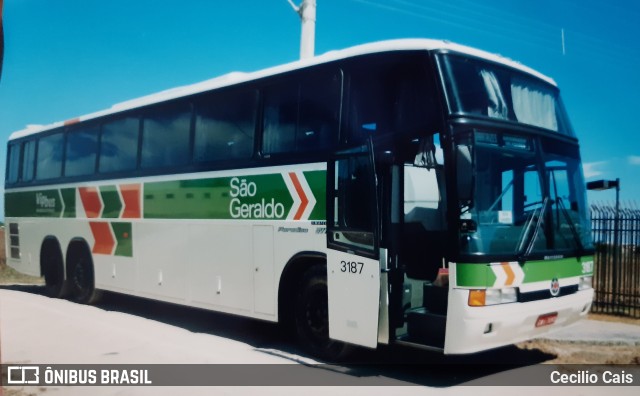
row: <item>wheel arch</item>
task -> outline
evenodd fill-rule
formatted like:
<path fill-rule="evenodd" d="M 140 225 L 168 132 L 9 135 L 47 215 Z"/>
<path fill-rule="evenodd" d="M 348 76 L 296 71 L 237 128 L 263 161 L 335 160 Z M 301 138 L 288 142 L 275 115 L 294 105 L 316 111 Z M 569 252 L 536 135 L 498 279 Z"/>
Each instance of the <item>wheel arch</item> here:
<path fill-rule="evenodd" d="M 295 297 L 298 290 L 299 284 L 305 272 L 314 265 L 322 265 L 326 266 L 327 257 L 325 253 L 312 251 L 305 251 L 297 254 L 290 258 L 282 271 L 278 285 L 278 319 L 279 323 L 284 324 L 287 329 L 293 329 L 293 322 L 295 306 L 292 302 L 295 301 Z"/>

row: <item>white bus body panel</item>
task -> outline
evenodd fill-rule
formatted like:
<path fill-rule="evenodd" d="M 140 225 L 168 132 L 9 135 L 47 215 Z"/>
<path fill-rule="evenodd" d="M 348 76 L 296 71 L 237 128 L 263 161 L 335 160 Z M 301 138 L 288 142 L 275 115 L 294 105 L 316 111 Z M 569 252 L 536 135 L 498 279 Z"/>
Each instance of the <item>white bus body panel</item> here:
<path fill-rule="evenodd" d="M 77 210 L 76 218 L 55 218 L 7 217 L 5 222 L 19 224 L 21 253 L 20 259 L 7 258 L 8 265 L 22 273 L 41 277 L 39 258 L 40 248 L 45 237 L 51 235 L 58 240 L 64 258 L 72 238 L 83 239 L 91 249 L 96 243 L 90 225 L 90 221 L 109 222 L 113 221 L 131 223 L 132 245 L 133 256 L 127 257 L 110 254 L 92 254 L 96 288 L 174 303 L 271 321 L 278 321 L 278 290 L 285 265 L 300 252 L 314 252 L 321 254 L 326 252 L 326 221 L 319 221 L 284 219 L 151 219 L 143 218 L 121 219 L 87 218 L 83 211 Z M 101 181 L 89 185 L 95 187 L 174 180 L 190 180 L 236 176 L 290 173 L 291 166 L 275 166 L 266 168 L 207 172 L 191 174 Z M 295 172 L 326 171 L 326 163 L 296 165 Z M 78 188 L 72 184 L 44 187 L 49 190 L 63 188 Z M 44 189 L 36 187 L 20 190 L 25 191 Z M 82 205 L 77 197 L 77 206 Z M 4 240 L 8 249 L 8 238 Z"/>

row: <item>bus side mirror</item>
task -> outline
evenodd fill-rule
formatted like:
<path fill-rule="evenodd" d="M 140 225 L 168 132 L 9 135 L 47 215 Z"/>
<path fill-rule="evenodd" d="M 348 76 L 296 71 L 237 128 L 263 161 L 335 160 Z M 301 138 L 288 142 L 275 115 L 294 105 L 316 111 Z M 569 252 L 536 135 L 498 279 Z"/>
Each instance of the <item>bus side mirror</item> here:
<path fill-rule="evenodd" d="M 474 182 L 473 161 L 471 153 L 471 147 L 467 145 L 457 145 L 456 150 L 457 185 L 458 198 L 461 202 L 468 203 L 472 201 L 473 195 Z"/>

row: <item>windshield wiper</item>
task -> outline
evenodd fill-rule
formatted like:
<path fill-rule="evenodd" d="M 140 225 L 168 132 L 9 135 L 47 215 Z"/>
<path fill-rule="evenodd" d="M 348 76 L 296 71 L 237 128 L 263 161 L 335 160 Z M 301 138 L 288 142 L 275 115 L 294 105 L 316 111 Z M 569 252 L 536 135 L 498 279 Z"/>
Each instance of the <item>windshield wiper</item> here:
<path fill-rule="evenodd" d="M 568 224 L 573 236 L 577 249 L 576 253 L 579 259 L 584 253 L 584 245 L 583 245 L 577 230 L 573 221 L 570 216 L 568 211 L 564 205 L 562 197 L 557 197 L 556 203 L 561 210 Z M 560 226 L 559 221 L 558 222 L 558 226 Z"/>
<path fill-rule="evenodd" d="M 527 258 L 533 248 L 535 240 L 536 240 L 543 221 L 549 199 L 549 197 L 545 197 L 541 207 L 533 211 L 531 216 L 527 222 L 519 246 L 517 256 L 519 262 L 523 263 Z M 532 233 L 530 230 L 533 223 L 535 218 L 537 220 Z M 537 214 L 539 209 L 539 213 L 536 218 L 536 214 Z"/>

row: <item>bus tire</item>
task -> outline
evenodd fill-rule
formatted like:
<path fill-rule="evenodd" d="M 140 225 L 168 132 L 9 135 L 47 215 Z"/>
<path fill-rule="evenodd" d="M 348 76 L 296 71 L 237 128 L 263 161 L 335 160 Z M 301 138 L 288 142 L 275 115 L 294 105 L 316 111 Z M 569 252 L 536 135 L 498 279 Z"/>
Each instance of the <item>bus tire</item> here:
<path fill-rule="evenodd" d="M 327 361 L 337 361 L 345 359 L 354 349 L 349 345 L 329 338 L 328 299 L 326 265 L 313 265 L 303 275 L 297 295 L 295 306 L 295 325 L 297 338 L 303 348 L 312 355 Z"/>
<path fill-rule="evenodd" d="M 82 304 L 93 304 L 99 300 L 102 295 L 102 291 L 95 289 L 95 283 L 94 268 L 91 254 L 86 244 L 82 242 L 73 242 L 70 246 L 67 260 L 68 270 L 68 279 L 71 291 L 71 299 L 75 302 Z"/>
<path fill-rule="evenodd" d="M 41 272 L 44 277 L 45 283 L 44 291 L 46 296 L 53 298 L 65 298 L 68 294 L 69 288 L 64 276 L 64 266 L 62 253 L 58 241 L 54 238 L 47 238 L 43 243 L 40 253 L 40 258 Z"/>

